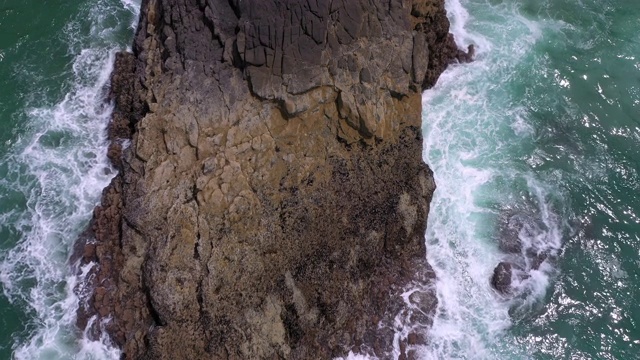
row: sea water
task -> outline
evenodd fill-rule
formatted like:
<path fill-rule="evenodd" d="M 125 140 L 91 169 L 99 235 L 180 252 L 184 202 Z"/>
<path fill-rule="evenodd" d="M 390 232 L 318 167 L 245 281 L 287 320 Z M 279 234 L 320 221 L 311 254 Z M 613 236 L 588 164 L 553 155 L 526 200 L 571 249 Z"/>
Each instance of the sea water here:
<path fill-rule="evenodd" d="M 423 93 L 424 160 L 432 167 L 438 187 L 432 205 L 426 237 L 428 259 L 437 273 L 436 290 L 439 302 L 433 324 L 428 333 L 429 344 L 416 350 L 425 359 L 640 359 L 640 289 L 640 206 L 638 172 L 640 165 L 640 9 L 639 1 L 567 0 L 503 1 L 447 0 L 447 8 L 457 42 L 462 46 L 475 43 L 478 54 L 474 63 L 449 67 L 434 88 Z M 515 258 L 500 248 L 500 236 L 515 236 L 523 246 L 522 253 L 544 254 L 546 258 L 538 268 L 525 255 L 514 259 L 521 262 L 512 293 L 505 296 L 492 289 L 489 279 L 497 263 Z M 504 229 L 518 223 L 513 232 Z"/>
<path fill-rule="evenodd" d="M 112 107 L 107 100 L 109 78 L 116 51 L 125 49 L 132 39 L 139 3 L 125 0 L 88 0 L 70 3 L 14 0 L 0 4 L 0 173 L 0 329 L 0 359 L 117 359 L 119 355 L 106 338 L 92 342 L 75 328 L 76 312 L 79 302 L 72 289 L 83 279 L 74 276 L 68 258 L 79 233 L 86 227 L 103 188 L 108 184 L 114 173 L 106 158 L 106 130 Z"/>
<path fill-rule="evenodd" d="M 475 63 L 451 66 L 423 97 L 424 160 L 433 168 L 438 186 L 432 205 L 426 237 L 427 256 L 438 276 L 434 288 L 439 301 L 432 325 L 427 330 L 419 324 L 395 323 L 398 341 L 412 331 L 424 331 L 429 343 L 410 349 L 423 359 L 640 359 L 640 269 L 640 177 L 640 2 L 633 0 L 447 0 L 447 8 L 458 45 L 476 44 L 477 55 Z M 140 3 L 122 0 L 82 0 L 69 4 L 29 1 L 5 1 L 0 7 L 0 267 L 0 358 L 37 359 L 118 359 L 119 354 L 106 339 L 91 342 L 74 328 L 78 300 L 71 289 L 82 279 L 74 277 L 67 261 L 77 235 L 87 224 L 101 191 L 115 173 L 106 160 L 105 130 L 112 107 L 105 99 L 114 53 L 130 45 Z M 505 260 L 521 262 L 511 295 L 500 295 L 489 285 L 494 266 Z M 500 250 L 499 242 L 505 234 L 523 243 L 523 252 L 546 254 L 540 267 Z"/>

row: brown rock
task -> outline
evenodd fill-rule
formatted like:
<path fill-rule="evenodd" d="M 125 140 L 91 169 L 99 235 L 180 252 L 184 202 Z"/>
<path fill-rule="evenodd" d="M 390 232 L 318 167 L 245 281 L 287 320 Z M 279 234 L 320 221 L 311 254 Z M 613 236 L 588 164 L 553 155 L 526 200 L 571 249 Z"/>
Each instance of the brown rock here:
<path fill-rule="evenodd" d="M 400 290 L 411 281 L 430 282 L 434 275 L 425 259 L 424 234 L 431 196 L 435 188 L 432 174 L 421 158 L 421 90 L 433 85 L 441 72 L 457 55 L 442 1 L 359 0 L 353 1 L 302 1 L 145 0 L 132 54 L 118 54 L 112 80 L 112 95 L 116 106 L 109 132 L 112 145 L 110 156 L 121 172 L 107 189 L 81 244 L 95 238 L 97 251 L 76 255 L 80 263 L 97 261 L 87 286 L 97 294 L 79 312 L 113 319 L 104 327 L 127 359 L 193 359 L 330 358 L 344 354 L 355 344 L 374 349 L 379 356 L 390 350 L 393 334 L 376 326 L 380 322 L 390 321 L 401 306 Z M 418 300 L 427 312 L 434 308 L 434 297 L 425 295 Z M 125 150 L 117 145 L 124 140 L 132 142 Z M 97 336 L 100 326 L 90 330 Z"/>
<path fill-rule="evenodd" d="M 426 345 L 427 341 L 423 333 L 421 333 L 412 332 L 408 334 L 407 341 L 408 345 L 413 345 L 411 346 L 420 345 Z"/>

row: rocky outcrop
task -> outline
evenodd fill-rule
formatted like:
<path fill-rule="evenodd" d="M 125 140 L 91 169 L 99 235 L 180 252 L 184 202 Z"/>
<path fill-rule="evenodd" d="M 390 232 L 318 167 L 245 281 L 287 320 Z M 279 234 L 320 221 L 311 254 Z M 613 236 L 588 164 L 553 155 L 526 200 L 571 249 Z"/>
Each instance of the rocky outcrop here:
<path fill-rule="evenodd" d="M 496 267 L 490 280 L 492 286 L 502 294 L 514 297 L 520 296 L 524 288 L 526 292 L 526 286 L 522 286 L 522 282 L 530 278 L 532 272 L 537 271 L 547 272 L 551 270 L 548 266 L 542 266 L 546 263 L 551 264 L 556 261 L 559 249 L 553 239 L 556 234 L 544 222 L 534 202 L 526 198 L 521 203 L 509 206 L 501 210 L 497 220 L 497 239 L 498 247 L 503 253 L 502 260 Z M 517 285 L 521 289 L 516 289 L 513 285 Z"/>
<path fill-rule="evenodd" d="M 491 285 L 499 292 L 503 294 L 508 294 L 510 290 L 511 286 L 512 276 L 512 267 L 511 263 L 505 262 L 500 262 L 494 270 L 491 280 Z"/>
<path fill-rule="evenodd" d="M 103 194 L 90 228 L 80 241 L 76 255 L 81 264 L 95 263 L 88 274 L 90 294 L 80 310 L 79 326 L 84 327 L 91 316 L 111 321 L 90 323 L 94 336 L 105 330 L 128 359 L 185 359 L 332 358 L 354 349 L 383 355 L 390 349 L 392 334 L 379 325 L 403 310 L 397 292 L 411 282 L 428 282 L 434 276 L 425 260 L 424 234 L 430 199 L 435 188 L 432 174 L 421 158 L 421 91 L 433 85 L 449 62 L 468 55 L 455 48 L 442 0 L 376 0 L 330 1 L 144 0 L 132 54 L 118 54 L 111 84 L 115 107 L 111 128 L 109 156 L 121 172 Z M 436 306 L 432 294 L 412 297 L 427 315 Z"/>

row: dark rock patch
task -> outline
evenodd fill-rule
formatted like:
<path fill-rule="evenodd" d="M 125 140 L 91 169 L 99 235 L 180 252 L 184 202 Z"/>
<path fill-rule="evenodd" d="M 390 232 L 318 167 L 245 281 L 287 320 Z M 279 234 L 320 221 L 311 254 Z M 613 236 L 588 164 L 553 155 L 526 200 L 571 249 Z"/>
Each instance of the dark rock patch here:
<path fill-rule="evenodd" d="M 491 285 L 499 292 L 503 294 L 508 294 L 510 290 L 511 286 L 512 276 L 512 264 L 505 262 L 500 262 L 494 270 L 491 280 Z"/>

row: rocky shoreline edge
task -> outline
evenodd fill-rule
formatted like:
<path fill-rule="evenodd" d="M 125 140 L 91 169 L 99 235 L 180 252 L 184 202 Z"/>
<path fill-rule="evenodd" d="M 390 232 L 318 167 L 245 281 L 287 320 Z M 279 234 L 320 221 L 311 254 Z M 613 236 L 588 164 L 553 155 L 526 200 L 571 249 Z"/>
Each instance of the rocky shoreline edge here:
<path fill-rule="evenodd" d="M 399 295 L 412 284 L 429 284 L 435 277 L 425 258 L 424 236 L 430 199 L 435 189 L 432 173 L 421 157 L 421 91 L 432 86 L 450 62 L 469 60 L 474 54 L 456 49 L 442 0 L 384 1 L 378 0 L 324 1 L 144 0 L 132 53 L 118 53 L 112 75 L 110 96 L 115 106 L 109 130 L 109 158 L 119 172 L 107 188 L 89 226 L 77 242 L 72 261 L 80 269 L 93 264 L 79 293 L 78 327 L 97 339 L 105 332 L 127 359 L 334 358 L 352 351 L 388 358 L 395 345 L 402 358 L 411 358 L 415 347 L 427 342 L 420 330 L 428 327 L 437 301 L 432 291 L 415 291 L 409 298 L 410 308 Z M 405 339 L 394 339 L 393 321 L 401 317 L 416 327 Z"/>

